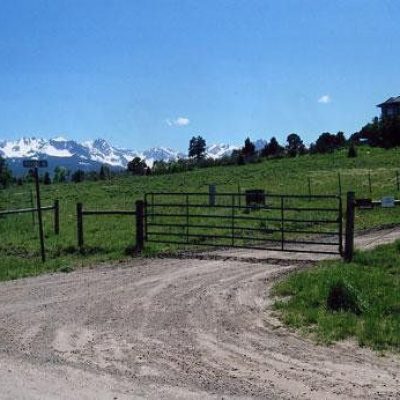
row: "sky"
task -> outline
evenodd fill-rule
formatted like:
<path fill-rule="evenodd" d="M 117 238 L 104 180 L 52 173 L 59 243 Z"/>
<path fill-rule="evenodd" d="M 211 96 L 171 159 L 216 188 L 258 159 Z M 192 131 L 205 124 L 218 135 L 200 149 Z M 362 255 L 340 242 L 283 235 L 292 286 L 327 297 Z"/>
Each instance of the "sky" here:
<path fill-rule="evenodd" d="M 296 132 L 307 143 L 314 141 L 320 133 L 344 131 L 347 137 L 380 113 L 376 105 L 389 97 L 400 95 L 400 2 L 396 0 L 177 0 L 0 0 L 0 140 L 31 136 L 49 138 L 61 135 L 79 141 L 101 137 L 118 146 L 141 150 L 156 146 L 164 146 L 186 151 L 191 136 L 202 135 L 208 143 L 241 144 L 247 136 L 253 139 L 277 137 L 283 143 L 289 133 Z"/>

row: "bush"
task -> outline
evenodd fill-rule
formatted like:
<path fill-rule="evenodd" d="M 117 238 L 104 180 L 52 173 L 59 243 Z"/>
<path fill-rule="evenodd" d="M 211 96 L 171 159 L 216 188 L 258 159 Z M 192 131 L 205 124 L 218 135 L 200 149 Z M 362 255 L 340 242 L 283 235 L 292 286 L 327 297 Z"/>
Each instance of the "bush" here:
<path fill-rule="evenodd" d="M 329 290 L 327 298 L 327 309 L 331 311 L 346 311 L 351 312 L 357 315 L 361 314 L 367 308 L 365 302 L 363 302 L 359 293 L 353 286 L 343 280 L 339 280 L 332 284 Z"/>
<path fill-rule="evenodd" d="M 349 148 L 348 155 L 349 158 L 353 158 L 357 157 L 357 151 L 355 146 L 354 143 L 352 143 Z"/>

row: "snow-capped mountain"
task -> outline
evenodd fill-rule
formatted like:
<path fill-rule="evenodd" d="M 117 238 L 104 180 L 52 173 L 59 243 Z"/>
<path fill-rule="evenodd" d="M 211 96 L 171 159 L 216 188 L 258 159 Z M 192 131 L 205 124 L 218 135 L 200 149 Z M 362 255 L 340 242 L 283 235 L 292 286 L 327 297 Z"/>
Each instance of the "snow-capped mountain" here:
<path fill-rule="evenodd" d="M 41 138 L 29 137 L 25 137 L 20 139 L 12 141 L 0 141 L 0 156 L 7 159 L 9 165 L 15 174 L 19 174 L 23 171 L 22 166 L 22 160 L 28 158 L 43 158 L 48 160 L 50 172 L 57 166 L 63 166 L 71 170 L 82 169 L 86 171 L 97 169 L 104 163 L 115 169 L 125 169 L 128 162 L 135 157 L 139 157 L 145 160 L 150 167 L 155 161 L 172 161 L 177 159 L 186 157 L 186 154 L 177 151 L 170 148 L 160 147 L 155 147 L 141 152 L 139 151 L 119 148 L 113 146 L 104 139 L 98 139 L 81 143 L 61 137 L 58 137 L 48 140 Z M 219 158 L 225 156 L 230 155 L 232 151 L 238 147 L 225 144 L 215 144 L 208 147 L 206 151 L 206 157 Z"/>
<path fill-rule="evenodd" d="M 206 156 L 215 159 L 221 158 L 225 156 L 229 156 L 232 152 L 232 151 L 237 149 L 240 147 L 226 144 L 215 144 L 210 146 L 206 149 Z"/>

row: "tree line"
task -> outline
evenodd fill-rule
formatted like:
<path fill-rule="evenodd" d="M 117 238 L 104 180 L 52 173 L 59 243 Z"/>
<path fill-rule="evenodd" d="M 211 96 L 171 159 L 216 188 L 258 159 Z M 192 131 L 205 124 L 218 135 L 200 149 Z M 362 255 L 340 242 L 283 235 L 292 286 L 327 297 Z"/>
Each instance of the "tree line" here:
<path fill-rule="evenodd" d="M 301 156 L 305 154 L 328 153 L 349 145 L 349 157 L 356 157 L 356 148 L 347 141 L 343 132 L 332 134 L 328 132 L 324 132 L 318 138 L 315 143 L 313 143 L 307 148 L 300 136 L 296 133 L 292 133 L 287 136 L 286 144 L 281 145 L 275 137 L 270 138 L 262 149 L 257 150 L 255 145 L 249 137 L 246 138 L 242 147 L 232 151 L 231 155 L 226 155 L 218 159 L 207 157 L 206 151 L 207 149 L 206 140 L 201 136 L 195 136 L 190 139 L 188 150 L 188 158 L 183 158 L 172 161 L 155 161 L 151 169 L 145 161 L 136 156 L 128 165 L 127 171 L 135 175 L 165 174 L 185 171 L 213 166 L 226 165 L 243 165 L 249 163 L 256 163 L 266 159 Z"/>
<path fill-rule="evenodd" d="M 188 150 L 188 157 L 172 161 L 155 161 L 151 168 L 141 157 L 134 157 L 127 165 L 127 173 L 134 175 L 166 174 L 192 170 L 196 168 L 203 168 L 222 165 L 243 165 L 249 163 L 256 163 L 268 158 L 296 157 L 305 154 L 324 153 L 333 151 L 346 145 L 346 140 L 343 132 L 339 132 L 335 135 L 326 132 L 320 135 L 316 142 L 312 144 L 307 149 L 300 136 L 294 133 L 288 135 L 286 145 L 281 145 L 275 137 L 271 138 L 261 150 L 257 150 L 255 145 L 249 138 L 245 139 L 243 147 L 233 150 L 231 154 L 215 159 L 206 156 L 207 143 L 203 136 L 195 136 L 190 139 Z M 54 170 L 52 176 L 46 171 L 40 178 L 41 183 L 48 185 L 55 183 L 73 182 L 78 183 L 85 181 L 102 181 L 124 172 L 113 171 L 106 165 L 102 165 L 98 171 L 85 172 L 79 169 L 73 172 L 63 167 L 58 166 Z M 5 188 L 12 184 L 20 185 L 34 181 L 33 170 L 29 170 L 26 176 L 17 178 L 13 176 L 7 165 L 6 160 L 0 156 L 0 188 Z"/>
<path fill-rule="evenodd" d="M 54 170 L 52 175 L 47 171 L 39 176 L 39 182 L 45 185 L 49 185 L 53 183 L 61 183 L 72 182 L 77 183 L 85 181 L 99 181 L 111 179 L 111 177 L 119 173 L 111 170 L 107 165 L 102 165 L 98 171 L 93 170 L 88 172 L 79 169 L 72 172 L 68 169 L 64 167 L 57 166 Z M 33 169 L 28 169 L 26 176 L 14 177 L 4 158 L 0 156 L 0 189 L 4 189 L 12 185 L 21 185 L 34 182 L 34 173 Z"/>
<path fill-rule="evenodd" d="M 172 161 L 157 161 L 150 167 L 143 158 L 136 157 L 127 164 L 127 173 L 135 175 L 166 174 L 219 165 L 243 165 L 249 163 L 260 162 L 265 159 L 300 156 L 306 154 L 320 154 L 329 153 L 341 148 L 348 147 L 348 157 L 357 157 L 356 146 L 365 144 L 376 147 L 389 148 L 400 146 L 400 116 L 382 118 L 375 118 L 347 139 L 341 130 L 335 134 L 327 132 L 322 133 L 315 142 L 307 147 L 299 135 L 295 133 L 288 134 L 285 144 L 280 144 L 276 137 L 272 137 L 263 148 L 257 150 L 255 145 L 249 137 L 245 139 L 244 144 L 241 148 L 235 150 L 230 154 L 217 159 L 206 157 L 207 144 L 205 139 L 200 135 L 192 137 L 189 142 L 188 151 L 188 157 Z M 71 181 L 77 183 L 87 180 L 95 181 L 108 179 L 121 172 L 113 171 L 106 165 L 102 165 L 99 171 L 86 172 L 82 170 L 72 172 L 62 167 L 56 167 L 52 176 L 47 172 L 40 178 L 43 184 L 60 183 Z M 33 172 L 29 171 L 25 177 L 15 178 L 12 174 L 4 158 L 0 156 L 0 188 L 5 188 L 12 184 L 22 184 L 33 180 Z"/>

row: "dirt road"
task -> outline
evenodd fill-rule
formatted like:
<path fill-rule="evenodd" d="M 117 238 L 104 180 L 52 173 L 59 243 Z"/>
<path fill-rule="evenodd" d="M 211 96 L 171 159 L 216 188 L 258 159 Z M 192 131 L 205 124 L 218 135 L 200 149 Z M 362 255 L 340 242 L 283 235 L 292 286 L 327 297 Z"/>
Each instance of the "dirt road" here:
<path fill-rule="evenodd" d="M 55 274 L 0 284 L 0 399 L 7 399 L 319 399 L 400 399 L 400 358 L 396 356 L 381 356 L 348 342 L 329 347 L 318 346 L 283 327 L 270 311 L 271 299 L 268 292 L 276 279 L 295 269 L 308 267 L 306 258 L 301 262 L 292 254 L 277 262 L 275 255 L 230 251 L 218 253 L 217 259 L 172 259 L 138 260 L 116 266 L 80 269 L 69 274 Z M 371 235 L 358 240 L 364 246 L 370 246 L 378 241 Z M 386 241 L 400 236 L 400 230 L 392 231 Z M 379 241 L 384 241 L 381 231 Z"/>

